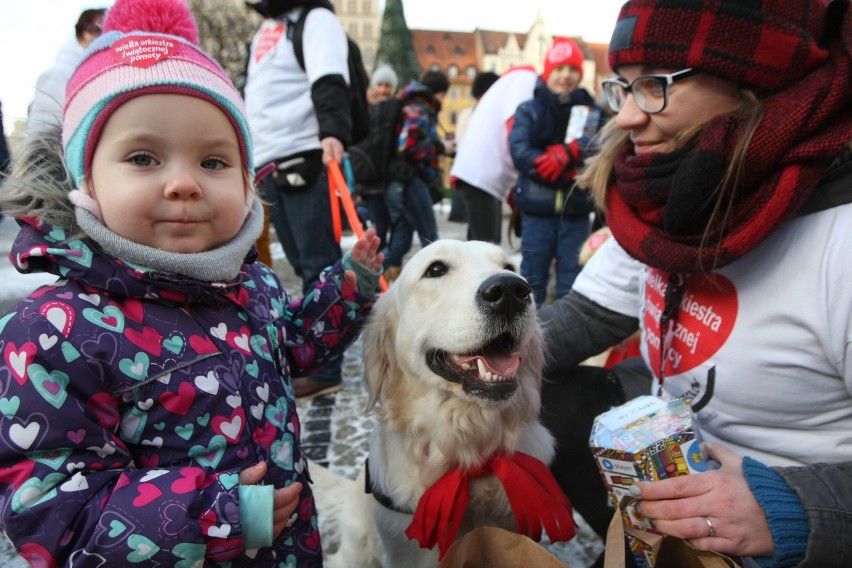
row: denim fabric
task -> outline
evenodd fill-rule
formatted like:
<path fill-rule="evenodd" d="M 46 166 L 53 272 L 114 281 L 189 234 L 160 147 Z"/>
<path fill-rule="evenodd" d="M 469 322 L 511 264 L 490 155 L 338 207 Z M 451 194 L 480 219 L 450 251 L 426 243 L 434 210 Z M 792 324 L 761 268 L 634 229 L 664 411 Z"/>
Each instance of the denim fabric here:
<path fill-rule="evenodd" d="M 293 267 L 297 275 L 302 278 L 302 293 L 316 280 L 323 269 L 335 263 L 342 256 L 339 244 L 335 242 L 331 220 L 327 175 L 325 170 L 308 189 L 297 191 L 280 191 L 271 175 L 265 179 L 264 195 L 269 205 L 270 218 L 288 261 Z M 331 384 L 340 384 L 342 356 L 310 377 L 316 381 Z"/>
<path fill-rule="evenodd" d="M 385 199 L 390 216 L 391 224 L 391 235 L 385 258 L 384 266 L 402 266 L 403 257 L 407 254 L 411 246 L 414 231 L 416 231 L 423 247 L 438 239 L 438 231 L 431 197 L 428 187 L 425 182 L 418 177 L 414 177 L 406 183 L 395 181 L 390 182 L 385 193 Z"/>
<path fill-rule="evenodd" d="M 522 218 L 522 251 L 521 274 L 529 281 L 534 293 L 536 304 L 539 308 L 547 298 L 547 288 L 552 261 L 556 258 L 556 297 L 560 298 L 569 292 L 580 269 L 578 255 L 583 242 L 588 238 L 590 231 L 590 221 L 588 217 L 541 217 L 524 214 Z"/>
<path fill-rule="evenodd" d="M 384 250 L 388 243 L 388 232 L 391 226 L 390 215 L 385 201 L 385 197 L 384 193 L 365 193 L 361 195 L 369 212 L 371 223 L 381 241 L 380 243 L 379 250 Z"/>
<path fill-rule="evenodd" d="M 265 197 L 269 204 L 270 218 L 289 262 L 303 281 L 303 293 L 311 282 L 315 281 L 324 268 L 333 264 L 342 256 L 339 244 L 335 242 L 331 220 L 327 175 L 324 171 L 309 188 L 298 191 L 280 191 L 271 176 L 265 179 Z"/>

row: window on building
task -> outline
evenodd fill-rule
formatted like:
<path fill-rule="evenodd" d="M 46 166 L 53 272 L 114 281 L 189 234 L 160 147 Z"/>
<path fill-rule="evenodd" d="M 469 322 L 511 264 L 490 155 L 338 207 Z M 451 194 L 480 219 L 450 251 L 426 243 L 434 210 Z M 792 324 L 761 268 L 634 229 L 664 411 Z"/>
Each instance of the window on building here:
<path fill-rule="evenodd" d="M 362 4 L 362 12 L 366 14 L 371 14 L 372 12 L 372 5 L 371 0 L 364 0 Z"/>
<path fill-rule="evenodd" d="M 454 55 L 459 56 L 463 55 L 464 52 L 460 46 L 456 46 L 454 50 Z"/>
<path fill-rule="evenodd" d="M 455 110 L 450 113 L 450 122 L 454 127 L 457 123 L 457 118 L 458 114 Z"/>
<path fill-rule="evenodd" d="M 349 0 L 347 4 L 348 7 L 347 10 L 350 14 L 356 14 L 357 12 L 357 0 Z"/>
<path fill-rule="evenodd" d="M 470 65 L 466 67 L 465 72 L 466 77 L 471 78 L 475 78 L 476 74 L 476 70 L 475 66 L 471 65 Z"/>
<path fill-rule="evenodd" d="M 458 77 L 459 73 L 459 69 L 457 65 L 453 64 L 451 64 L 448 68 L 448 77 L 451 79 Z"/>
<path fill-rule="evenodd" d="M 430 66 L 430 70 L 433 71 L 439 71 L 441 70 L 439 65 L 436 63 L 435 63 Z"/>
<path fill-rule="evenodd" d="M 427 54 L 432 55 L 433 55 L 436 53 L 435 49 L 432 45 L 428 45 L 426 49 Z"/>
<path fill-rule="evenodd" d="M 363 26 L 363 37 L 367 38 L 371 38 L 373 34 L 372 31 L 372 24 L 368 22 L 366 22 Z"/>

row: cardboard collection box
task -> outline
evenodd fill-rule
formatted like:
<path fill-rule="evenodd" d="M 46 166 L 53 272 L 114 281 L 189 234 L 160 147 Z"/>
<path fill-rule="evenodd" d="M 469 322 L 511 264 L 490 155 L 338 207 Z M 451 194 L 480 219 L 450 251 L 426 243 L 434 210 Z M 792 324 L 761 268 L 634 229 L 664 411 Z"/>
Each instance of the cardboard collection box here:
<path fill-rule="evenodd" d="M 600 415 L 595 419 L 589 443 L 613 505 L 620 510 L 626 529 L 655 532 L 652 523 L 637 513 L 629 487 L 640 481 L 654 481 L 708 470 L 708 465 L 700 448 L 700 440 L 690 407 L 684 400 L 642 396 Z M 626 537 L 637 560 L 647 566 L 653 566 L 654 556 L 650 546 L 627 530 Z"/>

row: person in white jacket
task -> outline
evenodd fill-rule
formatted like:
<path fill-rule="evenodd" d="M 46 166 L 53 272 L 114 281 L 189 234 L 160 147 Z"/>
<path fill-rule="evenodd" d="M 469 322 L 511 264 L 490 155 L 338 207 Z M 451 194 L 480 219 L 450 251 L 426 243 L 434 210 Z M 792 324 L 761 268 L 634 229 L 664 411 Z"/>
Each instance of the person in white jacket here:
<path fill-rule="evenodd" d="M 520 103 L 532 97 L 536 74 L 532 67 L 520 66 L 508 70 L 490 87 L 477 104 L 465 130 L 464 138 L 460 138 L 450 175 L 456 191 L 462 191 L 467 205 L 469 226 L 468 239 L 501 243 L 502 207 L 518 175 L 509 152 L 508 137 L 515 110 Z"/>
<path fill-rule="evenodd" d="M 36 83 L 33 98 L 28 111 L 28 116 L 24 132 L 25 136 L 43 134 L 61 125 L 67 83 L 76 68 L 89 44 L 101 35 L 101 29 L 106 9 L 86 9 L 81 13 L 75 26 L 75 37 L 71 38 L 59 49 L 54 64 L 40 75 Z"/>
<path fill-rule="evenodd" d="M 335 264 L 342 254 L 333 232 L 326 166 L 332 160 L 342 164 L 345 148 L 352 142 L 354 131 L 350 113 L 347 33 L 335 14 L 331 3 L 325 0 L 258 0 L 247 5 L 265 18 L 252 40 L 247 73 L 245 100 L 255 157 L 259 165 L 275 163 L 275 170 L 262 181 L 271 222 L 288 261 L 303 283 L 303 293 L 307 293 L 311 282 L 319 277 L 325 267 Z M 297 398 L 302 398 L 334 393 L 342 387 L 340 360 L 336 360 L 310 377 L 297 377 L 293 383 Z M 303 66 L 297 58 L 294 41 L 298 22 L 305 12 L 302 40 Z"/>

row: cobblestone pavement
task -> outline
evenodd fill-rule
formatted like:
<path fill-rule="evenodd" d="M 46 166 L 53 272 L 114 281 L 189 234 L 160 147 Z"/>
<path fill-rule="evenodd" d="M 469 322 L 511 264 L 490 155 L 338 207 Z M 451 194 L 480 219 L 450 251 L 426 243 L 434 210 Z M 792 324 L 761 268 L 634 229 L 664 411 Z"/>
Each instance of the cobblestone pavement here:
<path fill-rule="evenodd" d="M 337 393 L 298 402 L 303 434 L 302 442 L 308 456 L 317 464 L 326 468 L 343 485 L 355 485 L 347 482 L 356 478 L 366 456 L 372 419 L 367 412 L 367 390 L 362 379 L 361 363 L 362 345 L 358 340 L 345 354 L 343 368 L 343 389 Z M 580 568 L 591 565 L 603 548 L 600 540 L 578 515 L 578 536 L 569 543 L 546 545 L 555 556 L 573 568 Z M 320 526 L 324 547 L 330 553 L 334 553 L 339 543 L 338 522 L 341 504 L 338 498 L 338 493 L 331 497 L 317 496 L 320 508 Z M 274 269 L 290 293 L 301 290 L 301 281 L 295 275 L 284 257 L 277 241 L 273 246 Z M 443 207 L 436 207 L 440 236 L 444 238 L 465 239 L 466 225 L 447 222 L 448 203 Z M 0 539 L 0 568 L 22 568 L 27 566 L 5 539 Z M 346 250 L 354 242 L 354 238 L 345 236 L 341 246 Z M 8 244 L 4 242 L 4 249 L 0 253 L 8 253 Z M 419 249 L 419 244 L 414 244 L 411 253 Z"/>

